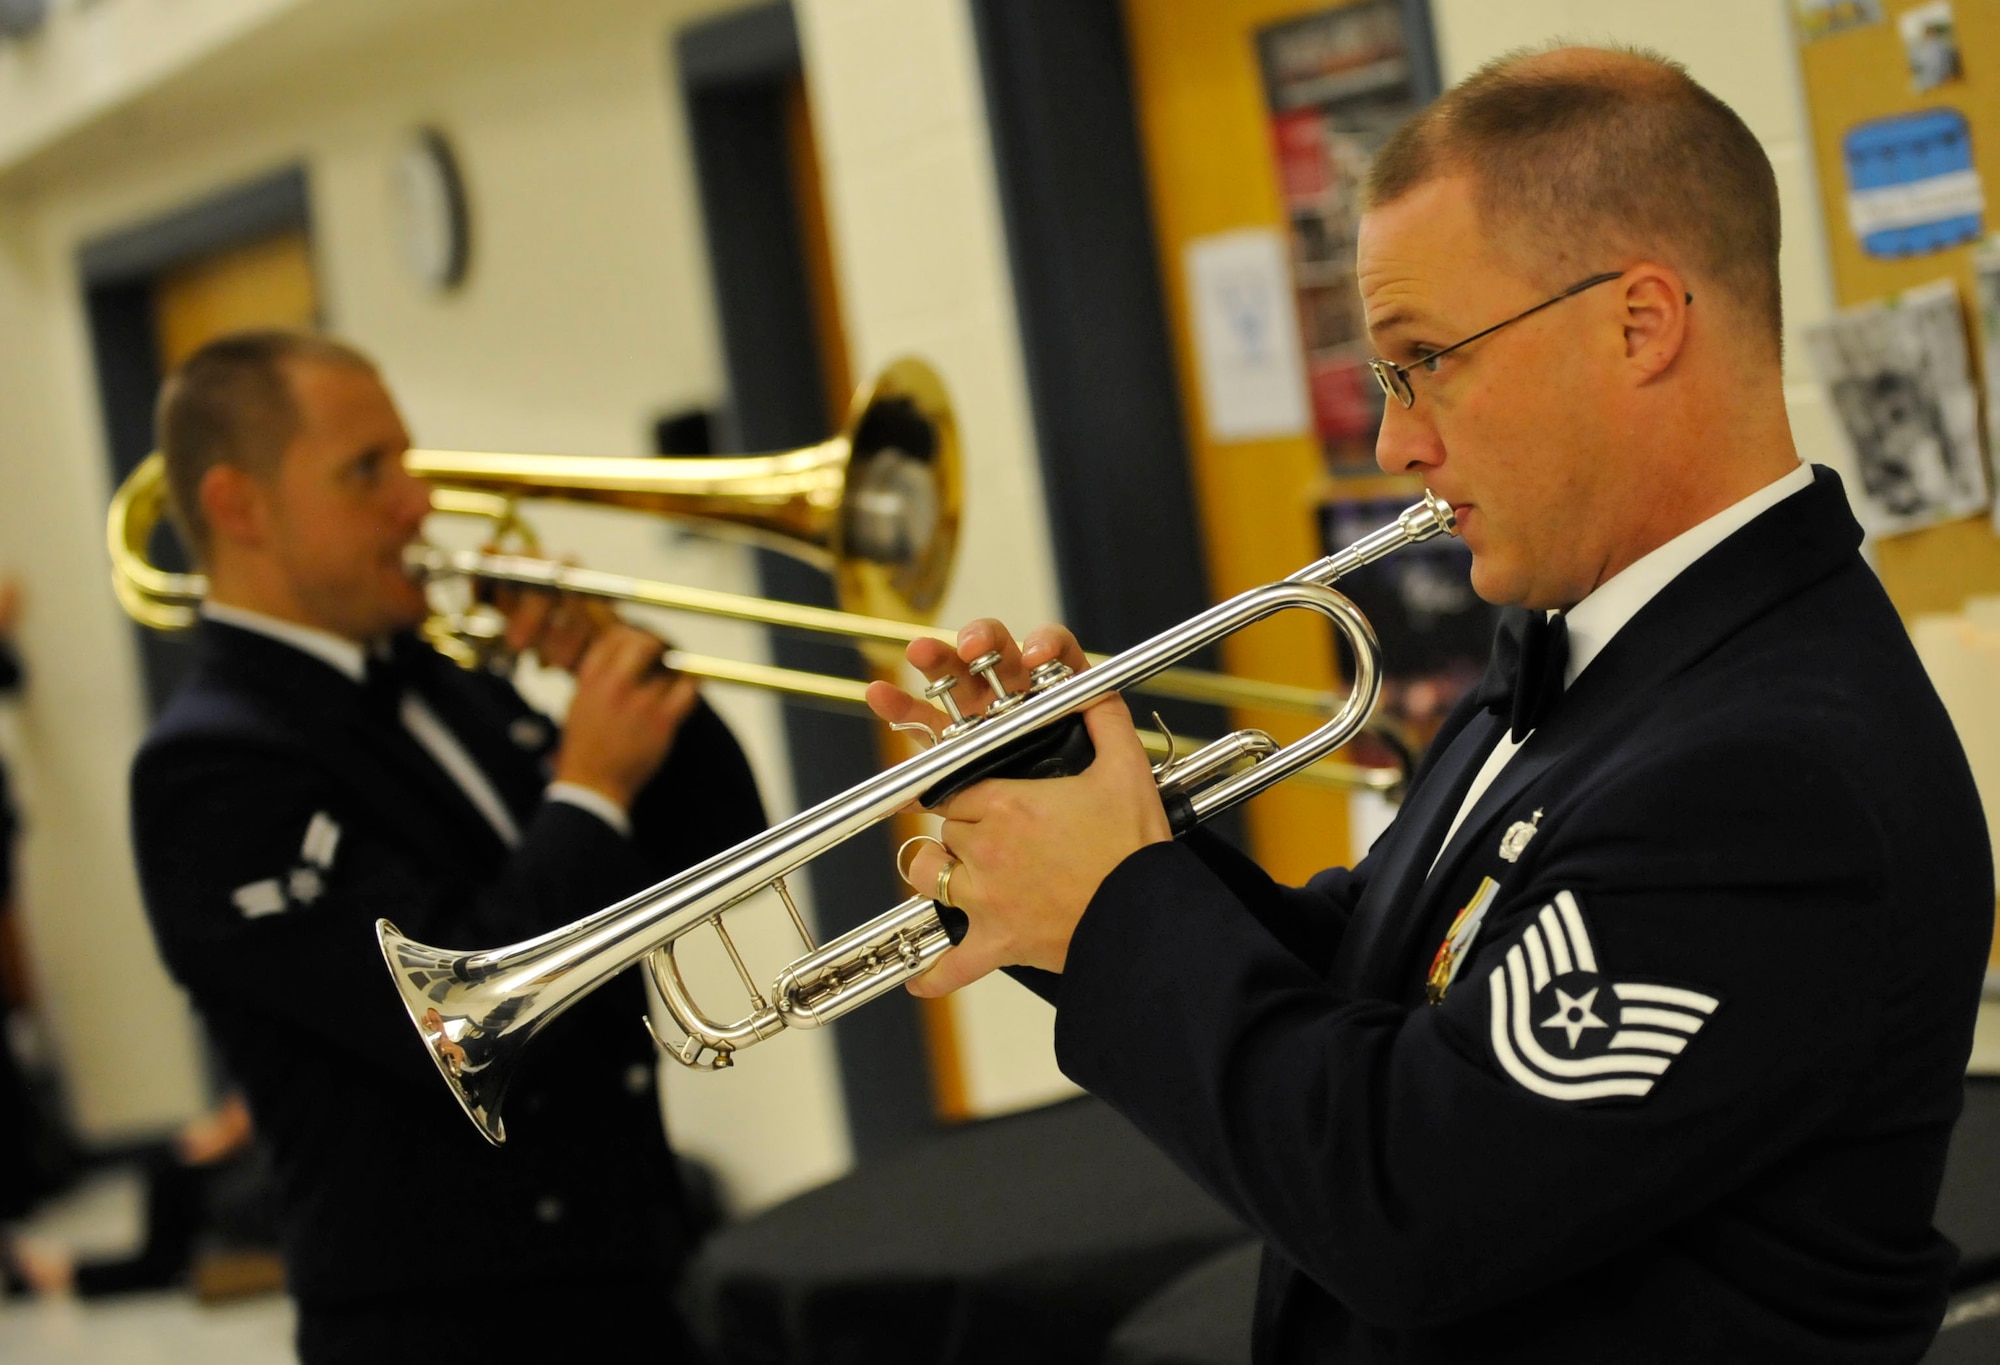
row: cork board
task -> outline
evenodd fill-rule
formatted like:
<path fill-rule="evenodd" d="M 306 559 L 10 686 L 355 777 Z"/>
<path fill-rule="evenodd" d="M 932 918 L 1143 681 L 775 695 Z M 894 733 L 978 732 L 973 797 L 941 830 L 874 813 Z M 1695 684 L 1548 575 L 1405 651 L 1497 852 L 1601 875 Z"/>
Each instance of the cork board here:
<path fill-rule="evenodd" d="M 1860 124 L 1933 111 L 1956 112 L 1969 124 L 1971 161 L 1987 197 L 1980 232 L 1990 240 L 2000 208 L 2000 4 L 1992 0 L 1951 0 L 1949 8 L 1958 50 L 1957 75 L 1920 92 L 1905 41 L 1903 20 L 1936 11 L 1936 0 L 1878 0 L 1880 21 L 1860 22 L 1825 36 L 1809 37 L 1809 20 L 1799 19 L 1800 56 L 1837 301 L 1843 308 L 1878 299 L 1945 277 L 1957 281 L 1968 320 L 1976 317 L 1972 289 L 1972 243 L 1890 259 L 1869 253 L 1850 218 L 1846 139 Z M 2000 541 L 1987 514 L 1876 541 L 1877 566 L 1891 597 L 1906 620 L 1920 613 L 1957 611 L 1972 594 L 2000 592 Z M 1809 0 L 1793 0 L 1794 12 L 1842 10 L 1855 17 L 1871 8 L 1862 2 L 1830 6 Z M 1993 403 L 1997 376 L 1982 375 L 1985 402 Z M 1975 334 L 1973 356 L 1975 370 L 1981 363 Z"/>

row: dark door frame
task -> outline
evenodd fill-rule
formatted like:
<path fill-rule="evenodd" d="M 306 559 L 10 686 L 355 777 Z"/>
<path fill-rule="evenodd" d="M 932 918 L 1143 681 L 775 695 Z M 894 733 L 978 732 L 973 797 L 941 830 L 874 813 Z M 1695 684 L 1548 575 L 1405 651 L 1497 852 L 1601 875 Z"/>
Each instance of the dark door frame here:
<path fill-rule="evenodd" d="M 676 38 L 674 55 L 692 143 L 730 398 L 716 425 L 721 450 L 750 452 L 791 449 L 818 442 L 828 434 L 825 393 L 785 118 L 785 94 L 803 70 L 790 4 L 778 2 L 688 26 Z M 853 1150 L 860 1161 L 876 1160 L 935 1130 L 938 1121 L 919 1007 L 904 992 L 892 992 L 833 1028 Z M 874 722 L 786 700 L 782 708 L 797 803 L 805 809 L 879 772 L 881 761 Z M 855 927 L 906 898 L 894 875 L 893 849 L 886 825 L 837 847 L 808 866 L 821 938 Z M 771 598 L 835 606 L 831 577 L 780 553 L 758 551 L 760 592 Z M 773 661 L 787 667 L 865 679 L 861 658 L 853 648 L 772 636 Z"/>
<path fill-rule="evenodd" d="M 1121 0 L 969 0 L 979 55 L 1048 513 L 1066 620 L 1095 649 L 1124 649 L 1212 605 L 1153 225 Z M 1440 82 L 1428 0 L 1400 0 L 1419 99 L 1434 98 Z M 1180 703 L 1157 708 L 1179 734 L 1214 735 L 1228 727 L 1222 709 Z M 1243 822 L 1233 813 L 1209 822 L 1209 829 L 1241 845 Z"/>
<path fill-rule="evenodd" d="M 77 251 L 77 267 L 97 377 L 99 405 L 114 488 L 154 449 L 154 405 L 164 374 L 158 346 L 154 282 L 162 272 L 180 264 L 286 232 L 311 230 L 310 194 L 304 166 L 293 165 L 206 196 L 183 207 L 89 239 Z M 191 653 L 187 639 L 136 626 L 149 708 L 155 715 L 172 695 L 189 665 Z M 180 545 L 163 532 L 153 550 L 162 567 L 185 568 Z"/>

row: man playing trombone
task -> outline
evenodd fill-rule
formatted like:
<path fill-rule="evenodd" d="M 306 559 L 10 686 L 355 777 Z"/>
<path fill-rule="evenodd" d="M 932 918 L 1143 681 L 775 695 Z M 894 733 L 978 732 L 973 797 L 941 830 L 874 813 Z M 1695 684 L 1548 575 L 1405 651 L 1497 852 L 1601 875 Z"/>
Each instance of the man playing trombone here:
<path fill-rule="evenodd" d="M 911 989 L 938 996 L 1006 964 L 1057 970 L 1056 1056 L 1068 1075 L 1118 1108 L 1267 1240 L 1254 1337 L 1259 1361 L 1914 1361 L 1938 1327 L 1955 1252 L 1931 1224 L 1992 928 L 1992 859 L 1965 759 L 1892 607 L 1858 552 L 1861 535 L 1834 474 L 1799 463 L 1783 402 L 1776 181 L 1742 121 L 1671 63 L 1638 53 L 1558 49 L 1493 63 L 1392 137 L 1372 169 L 1357 268 L 1386 405 L 1377 458 L 1452 504 L 1482 597 L 1513 608 L 1486 684 L 1446 722 L 1394 825 L 1359 863 L 1287 889 L 1212 838 L 1175 839 L 1126 709 L 1113 698 L 1086 713 L 1096 761 L 1074 779 L 978 784 L 943 802 L 942 846 L 918 852 L 910 881 L 968 914 L 968 935 Z M 908 657 L 973 710 L 987 693 L 965 664 L 997 648 L 1010 689 L 1050 659 L 1086 666 L 1067 630 L 1010 634 L 988 620 Z M 870 701 L 886 720 L 942 722 L 930 706 L 878 683 Z"/>
<path fill-rule="evenodd" d="M 327 339 L 276 332 L 228 336 L 200 350 L 166 384 L 158 425 L 177 524 L 209 578 L 193 673 L 150 731 L 132 772 L 133 835 L 146 905 L 164 960 L 203 1014 L 277 1159 L 289 1288 L 299 1303 L 298 1347 L 305 1362 L 436 1361 L 476 1333 L 479 1353 L 509 1359 L 607 1359 L 643 1339 L 674 1360 L 694 1353 L 667 1293 L 689 1235 L 662 1127 L 651 1046 L 630 1022 L 646 1003 L 631 975 L 563 1019 L 514 1084 L 513 1104 L 536 1119 L 501 1150 L 466 1128 L 384 974 L 372 925 L 385 914 L 441 943 L 471 944 L 543 932 L 616 900 L 763 828 L 755 782 L 733 738 L 685 678 L 661 671 L 658 638 L 545 596 L 524 597 L 510 615 L 507 642 L 575 675 L 576 691 L 561 735 L 497 675 L 458 669 L 412 634 L 428 610 L 402 559 L 429 510 L 429 490 L 402 466 L 409 440 L 393 402 L 367 358 Z"/>

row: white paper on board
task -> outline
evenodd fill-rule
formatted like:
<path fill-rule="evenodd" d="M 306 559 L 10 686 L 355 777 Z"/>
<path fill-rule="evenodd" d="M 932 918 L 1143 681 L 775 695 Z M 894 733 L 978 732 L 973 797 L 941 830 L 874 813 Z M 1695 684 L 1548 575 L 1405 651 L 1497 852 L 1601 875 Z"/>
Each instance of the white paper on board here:
<path fill-rule="evenodd" d="M 1991 239 L 1973 255 L 1975 309 L 1978 317 L 1978 333 L 1981 340 L 1986 393 L 1987 453 L 1994 482 L 2000 486 L 2000 236 Z M 1996 534 L 2000 534 L 2000 499 L 1996 499 L 1993 511 L 1993 523 Z"/>
<path fill-rule="evenodd" d="M 1216 441 L 1241 441 L 1300 435 L 1309 431 L 1311 418 L 1305 381 L 1302 349 L 1285 241 L 1279 232 L 1262 228 L 1236 230 L 1193 240 L 1184 251 L 1202 401 L 1208 437 Z"/>
<path fill-rule="evenodd" d="M 1859 519 L 1872 535 L 1895 535 L 1982 511 L 1991 500 L 1978 423 L 1979 399 L 1970 368 L 1964 317 L 1956 281 L 1944 279 L 1906 291 L 1892 300 L 1861 305 L 1805 329 L 1804 340 L 1861 474 L 1861 488 L 1848 490 Z"/>

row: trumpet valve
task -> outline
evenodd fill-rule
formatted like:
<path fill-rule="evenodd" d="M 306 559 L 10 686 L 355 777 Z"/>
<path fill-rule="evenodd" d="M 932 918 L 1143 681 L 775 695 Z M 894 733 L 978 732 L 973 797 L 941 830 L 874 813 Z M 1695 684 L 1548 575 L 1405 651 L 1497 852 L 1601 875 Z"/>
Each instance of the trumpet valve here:
<path fill-rule="evenodd" d="M 998 650 L 983 655 L 969 664 L 969 670 L 987 684 L 994 697 L 984 714 L 987 717 L 996 717 L 1010 711 L 1027 700 L 1029 694 L 1025 691 L 1011 694 L 999 677 L 997 670 L 1003 656 Z"/>
<path fill-rule="evenodd" d="M 1058 660 L 1050 660 L 1034 669 L 1031 674 L 1030 692 L 1039 692 L 1062 682 L 1073 676 L 1073 671 L 1070 667 Z"/>
<path fill-rule="evenodd" d="M 960 681 L 955 674 L 949 674 L 929 683 L 923 690 L 924 697 L 941 705 L 950 717 L 954 728 L 966 721 L 957 704 L 950 694 Z"/>

